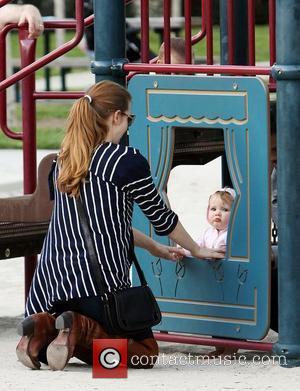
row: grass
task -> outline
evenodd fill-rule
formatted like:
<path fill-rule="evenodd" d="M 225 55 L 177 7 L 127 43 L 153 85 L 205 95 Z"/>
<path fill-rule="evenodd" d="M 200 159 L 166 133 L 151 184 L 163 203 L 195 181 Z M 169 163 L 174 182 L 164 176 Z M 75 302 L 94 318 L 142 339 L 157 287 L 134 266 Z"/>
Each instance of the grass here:
<path fill-rule="evenodd" d="M 42 102 L 37 105 L 37 147 L 40 149 L 58 149 L 64 135 L 64 129 L 67 116 L 71 107 L 71 103 L 64 102 L 63 104 L 49 102 L 49 103 Z M 8 139 L 3 133 L 0 133 L 0 149 L 22 149 L 22 142 L 17 140 Z M 12 127 L 12 131 L 21 132 L 21 108 L 20 104 L 16 104 L 16 126 Z"/>
<path fill-rule="evenodd" d="M 64 134 L 64 129 L 65 121 L 72 103 L 66 101 L 58 103 L 56 101 L 47 103 L 43 102 L 37 102 L 37 144 L 38 148 L 49 149 L 58 149 Z M 268 36 L 268 31 L 267 26 L 256 26 L 256 61 L 267 61 L 269 57 Z M 0 148 L 22 148 L 22 142 L 9 139 L 0 132 Z M 218 26 L 214 26 L 213 33 L 214 58 L 218 58 L 220 54 L 219 45 L 219 30 Z M 13 57 L 19 57 L 19 52 L 18 35 L 15 33 L 11 33 L 11 51 Z M 157 54 L 160 44 L 159 39 L 159 35 L 151 31 L 150 34 L 150 46 L 152 51 Z M 200 42 L 194 46 L 194 49 L 196 58 L 204 58 L 206 51 L 205 42 Z M 16 104 L 16 127 L 12 129 L 20 132 L 21 124 L 21 111 L 20 104 Z M 41 57 L 44 53 L 44 41 L 41 37 L 37 42 L 37 58 Z M 66 54 L 71 57 L 78 57 L 86 55 L 78 48 L 74 48 L 70 53 Z M 50 34 L 50 50 L 55 49 L 55 43 L 54 34 Z M 66 42 L 73 37 L 74 33 L 70 31 L 66 31 Z M 37 71 L 37 77 L 43 77 L 43 70 Z M 58 69 L 53 69 L 52 75 L 58 74 Z M 197 32 L 194 28 L 193 35 Z M 180 36 L 184 36 L 183 30 Z"/>

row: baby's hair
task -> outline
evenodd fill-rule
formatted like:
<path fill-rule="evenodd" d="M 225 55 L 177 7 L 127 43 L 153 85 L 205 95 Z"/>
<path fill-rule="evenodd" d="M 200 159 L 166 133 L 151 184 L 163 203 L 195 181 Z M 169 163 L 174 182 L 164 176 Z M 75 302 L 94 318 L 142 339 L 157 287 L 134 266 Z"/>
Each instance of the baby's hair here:
<path fill-rule="evenodd" d="M 211 194 L 209 198 L 209 203 L 212 196 L 219 196 L 224 203 L 225 201 L 228 205 L 232 206 L 234 199 L 234 195 L 233 197 L 234 191 L 234 190 L 230 188 L 226 189 L 218 190 L 212 194 Z"/>

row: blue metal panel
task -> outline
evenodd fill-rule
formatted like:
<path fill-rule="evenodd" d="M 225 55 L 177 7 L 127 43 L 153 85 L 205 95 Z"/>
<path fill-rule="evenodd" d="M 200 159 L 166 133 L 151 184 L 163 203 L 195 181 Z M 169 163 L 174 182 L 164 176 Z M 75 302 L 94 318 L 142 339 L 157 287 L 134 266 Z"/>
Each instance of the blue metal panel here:
<path fill-rule="evenodd" d="M 160 192 L 167 201 L 165 191 L 171 166 L 174 141 L 173 127 L 223 128 L 226 154 L 232 182 L 237 194 L 231 215 L 226 259 L 216 262 L 187 259 L 177 263 L 157 259 L 139 248 L 137 253 L 145 271 L 149 284 L 153 289 L 163 312 L 163 321 L 156 329 L 246 339 L 262 339 L 268 330 L 269 320 L 269 251 L 270 243 L 268 129 L 268 102 L 266 89 L 260 79 L 249 77 L 223 77 L 139 75 L 130 80 L 129 89 L 133 97 L 133 111 L 136 115 L 136 120 L 130 131 L 130 144 L 139 149 L 148 159 L 155 182 Z M 159 241 L 168 244 L 168 237 L 158 237 L 139 209 L 135 207 L 134 216 L 134 226 Z"/>

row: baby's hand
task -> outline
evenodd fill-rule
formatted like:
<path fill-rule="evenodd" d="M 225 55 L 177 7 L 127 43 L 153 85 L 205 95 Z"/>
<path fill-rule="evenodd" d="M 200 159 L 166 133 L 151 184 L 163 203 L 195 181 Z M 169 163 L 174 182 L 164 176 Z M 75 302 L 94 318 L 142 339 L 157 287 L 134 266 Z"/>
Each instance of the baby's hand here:
<path fill-rule="evenodd" d="M 192 256 L 191 252 L 190 251 L 185 249 L 179 245 L 177 245 L 177 248 L 182 250 L 182 253 L 183 257 L 187 257 L 191 258 Z"/>
<path fill-rule="evenodd" d="M 198 247 L 198 249 L 196 251 L 192 253 L 193 258 L 206 259 L 214 260 L 219 259 L 224 259 L 225 255 L 225 250 L 219 249 L 212 249 L 200 247 Z"/>

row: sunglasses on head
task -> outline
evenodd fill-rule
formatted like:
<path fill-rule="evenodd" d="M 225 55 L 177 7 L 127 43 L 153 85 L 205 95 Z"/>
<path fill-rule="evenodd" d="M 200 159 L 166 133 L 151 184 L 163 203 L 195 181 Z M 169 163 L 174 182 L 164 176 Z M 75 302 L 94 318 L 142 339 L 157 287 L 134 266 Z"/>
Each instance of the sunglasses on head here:
<path fill-rule="evenodd" d="M 130 127 L 134 121 L 135 119 L 135 115 L 131 114 L 128 114 L 124 112 L 122 112 L 120 113 L 126 116 L 127 116 L 128 122 L 128 127 Z"/>

